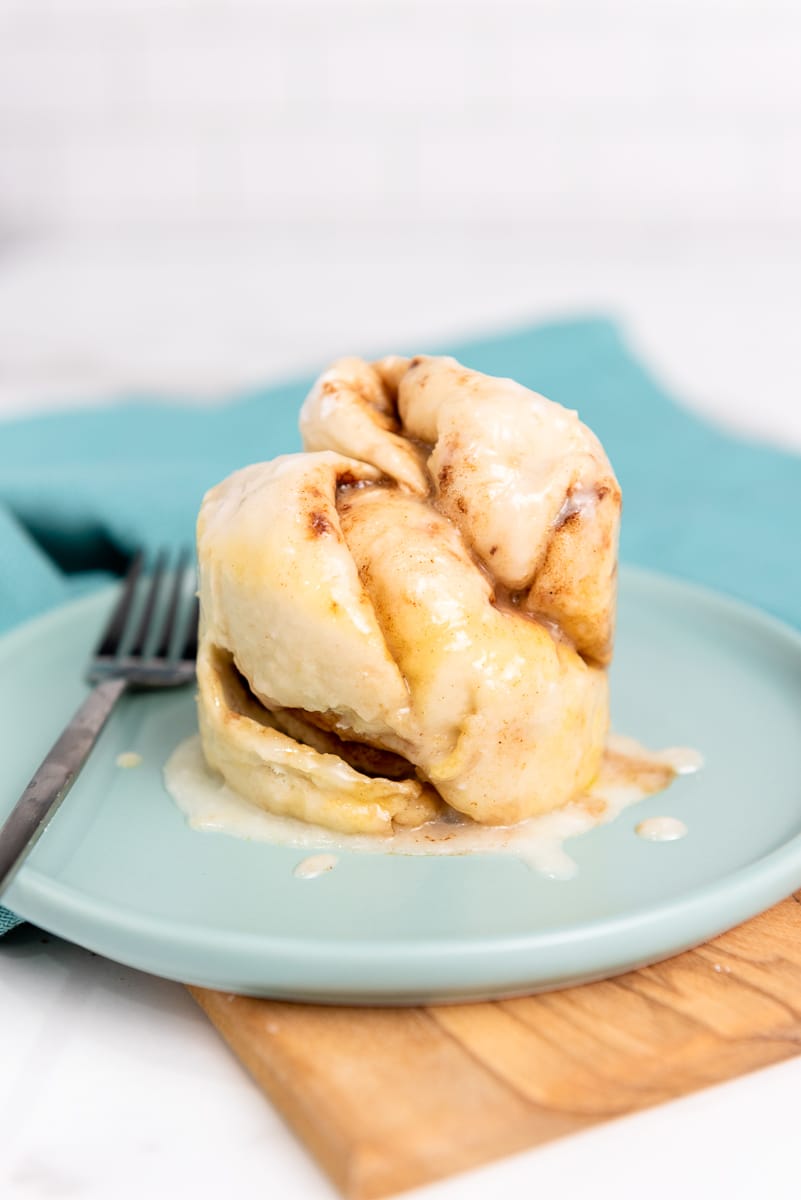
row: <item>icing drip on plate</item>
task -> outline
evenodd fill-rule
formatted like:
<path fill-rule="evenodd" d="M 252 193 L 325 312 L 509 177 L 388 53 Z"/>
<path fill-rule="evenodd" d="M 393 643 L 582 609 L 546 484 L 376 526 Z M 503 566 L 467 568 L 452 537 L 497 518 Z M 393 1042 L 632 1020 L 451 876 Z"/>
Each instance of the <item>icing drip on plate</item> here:
<path fill-rule="evenodd" d="M 667 787 L 675 776 L 697 770 L 703 761 L 696 751 L 680 748 L 651 753 L 629 738 L 610 737 L 600 775 L 586 794 L 565 807 L 511 826 L 482 826 L 455 812 L 414 829 L 399 829 L 391 836 L 342 834 L 288 817 L 279 816 L 260 809 L 230 789 L 204 762 L 199 736 L 180 743 L 165 766 L 165 785 L 193 829 L 316 851 L 314 858 L 329 860 L 331 851 L 415 855 L 505 854 L 516 857 L 547 877 L 564 880 L 574 876 L 578 868 L 563 846 L 567 840 L 615 819 L 628 806 Z"/>
<path fill-rule="evenodd" d="M 687 826 L 681 820 L 665 816 L 648 818 L 640 822 L 636 827 L 635 832 L 645 840 L 655 842 L 666 842 L 678 840 L 686 836 L 688 832 Z"/>

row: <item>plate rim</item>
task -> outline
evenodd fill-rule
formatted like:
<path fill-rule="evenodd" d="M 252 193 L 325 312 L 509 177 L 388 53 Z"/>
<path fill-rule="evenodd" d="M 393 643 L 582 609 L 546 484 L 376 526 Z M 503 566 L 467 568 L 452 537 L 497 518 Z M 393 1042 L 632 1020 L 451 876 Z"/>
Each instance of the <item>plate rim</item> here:
<path fill-rule="evenodd" d="M 77 943 L 93 950 L 104 945 L 104 933 L 121 929 L 163 951 L 176 944 L 204 946 L 218 965 L 244 953 L 256 958 L 277 956 L 286 964 L 315 962 L 314 975 L 323 976 L 345 953 L 351 975 L 376 966 L 390 966 L 400 971 L 424 960 L 444 964 L 450 973 L 449 995 L 463 999 L 502 994 L 500 990 L 478 986 L 474 993 L 468 978 L 479 955 L 484 966 L 502 963 L 517 977 L 532 956 L 594 948 L 609 964 L 594 973 L 582 969 L 572 981 L 561 972 L 559 982 L 521 985 L 519 993 L 613 975 L 646 962 L 654 962 L 701 943 L 759 913 L 801 887 L 801 831 L 766 854 L 685 894 L 622 914 L 583 921 L 573 927 L 507 935 L 487 934 L 466 937 L 412 938 L 395 941 L 373 938 L 344 943 L 338 939 L 299 939 L 296 934 L 261 933 L 206 926 L 201 930 L 182 921 L 150 915 L 96 898 L 76 886 L 62 883 L 25 862 L 7 890 L 9 907 L 21 917 L 58 936 L 76 940 L 71 924 L 78 920 L 92 926 L 93 938 L 80 937 Z M 622 564 L 623 575 L 637 585 L 708 606 L 792 646 L 801 661 L 801 631 L 777 617 L 740 599 L 691 580 L 635 565 Z M 22 646 L 112 597 L 121 585 L 115 581 L 35 616 L 0 635 L 0 663 Z M 354 985 L 341 993 L 351 1000 L 360 993 L 373 1002 L 413 1002 L 427 990 L 415 984 L 404 994 L 396 979 L 384 987 Z M 648 927 L 672 946 L 629 961 L 620 949 L 616 956 L 611 953 L 618 943 Z M 668 924 L 691 919 L 698 934 L 684 942 L 669 935 Z M 320 983 L 321 993 L 309 988 L 290 988 L 288 994 L 298 997 L 304 992 L 315 1001 L 341 1002 Z M 280 995 L 282 989 L 246 981 L 243 990 L 262 995 Z M 125 955 L 117 960 L 148 971 L 154 969 Z M 158 974 L 192 983 L 192 979 L 158 970 Z M 202 986 L 227 986 L 218 981 L 196 980 Z M 98 951 L 114 959 L 105 947 Z"/>

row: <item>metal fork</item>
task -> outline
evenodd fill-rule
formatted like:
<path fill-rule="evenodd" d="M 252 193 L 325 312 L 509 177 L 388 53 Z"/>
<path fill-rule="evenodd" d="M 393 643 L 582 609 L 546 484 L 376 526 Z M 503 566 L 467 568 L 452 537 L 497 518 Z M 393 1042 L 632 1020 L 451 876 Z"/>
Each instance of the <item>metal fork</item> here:
<path fill-rule="evenodd" d="M 118 700 L 128 690 L 168 688 L 191 682 L 195 674 L 198 610 L 195 573 L 188 550 L 182 551 L 173 570 L 168 571 L 168 553 L 162 549 L 147 583 L 143 578 L 144 554 L 140 551 L 133 560 L 125 579 L 121 594 L 89 664 L 85 678 L 95 686 L 40 765 L 0 831 L 0 893 L 5 887 L 73 784 Z"/>

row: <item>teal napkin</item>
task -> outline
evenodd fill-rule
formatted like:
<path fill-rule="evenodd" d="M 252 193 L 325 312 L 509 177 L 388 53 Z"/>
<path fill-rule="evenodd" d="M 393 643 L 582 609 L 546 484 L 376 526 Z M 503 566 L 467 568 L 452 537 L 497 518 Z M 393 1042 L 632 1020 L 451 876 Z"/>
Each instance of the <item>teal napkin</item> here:
<path fill-rule="evenodd" d="M 801 457 L 740 439 L 695 416 L 673 400 L 628 349 L 616 325 L 602 319 L 582 319 L 529 328 L 445 348 L 414 346 L 408 352 L 452 353 L 467 365 L 491 374 L 511 376 L 573 409 L 598 433 L 613 462 L 625 494 L 621 558 L 703 583 L 757 605 L 794 624 L 801 625 L 801 560 L 797 532 L 801 498 Z M 110 576 L 137 545 L 179 544 L 192 538 L 195 517 L 204 491 L 236 467 L 299 448 L 297 409 L 311 382 L 305 379 L 239 396 L 212 409 L 141 400 L 110 409 L 54 415 L 0 424 L 0 630 L 66 601 Z M 0 935 L 17 920 L 0 908 Z"/>

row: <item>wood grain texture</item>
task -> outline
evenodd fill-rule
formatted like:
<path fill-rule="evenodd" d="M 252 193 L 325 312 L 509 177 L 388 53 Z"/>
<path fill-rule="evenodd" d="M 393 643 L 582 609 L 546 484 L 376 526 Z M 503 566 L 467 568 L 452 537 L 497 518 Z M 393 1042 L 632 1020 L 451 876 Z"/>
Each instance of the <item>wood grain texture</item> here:
<path fill-rule="evenodd" d="M 785 1059 L 801 1050 L 801 892 L 766 913 L 699 948 L 616 979 L 524 998 L 486 1003 L 398 1009 L 335 1008 L 259 1000 L 190 987 L 190 991 L 233 1050 L 344 1195 L 354 1200 L 375 1200 Z"/>

